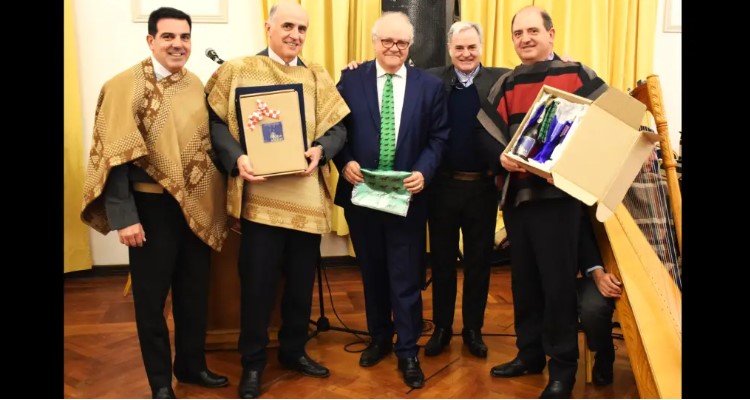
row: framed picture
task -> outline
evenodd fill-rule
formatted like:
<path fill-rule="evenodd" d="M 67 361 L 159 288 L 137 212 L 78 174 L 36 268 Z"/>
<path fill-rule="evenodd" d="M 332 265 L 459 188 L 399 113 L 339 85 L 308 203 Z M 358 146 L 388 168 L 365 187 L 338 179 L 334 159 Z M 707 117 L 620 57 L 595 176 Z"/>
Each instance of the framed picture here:
<path fill-rule="evenodd" d="M 664 21 L 664 32 L 681 32 L 681 12 L 682 0 L 665 0 Z"/>
<path fill-rule="evenodd" d="M 205 0 L 197 1 L 171 0 L 131 0 L 133 22 L 147 22 L 150 14 L 153 10 L 163 6 L 176 8 L 190 15 L 192 22 L 201 23 L 228 23 L 228 0 Z"/>

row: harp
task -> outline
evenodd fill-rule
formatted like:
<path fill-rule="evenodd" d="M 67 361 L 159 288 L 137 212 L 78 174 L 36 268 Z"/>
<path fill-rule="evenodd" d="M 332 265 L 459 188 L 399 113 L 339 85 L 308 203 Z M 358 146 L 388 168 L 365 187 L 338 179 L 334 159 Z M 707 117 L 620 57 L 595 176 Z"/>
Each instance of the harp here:
<path fill-rule="evenodd" d="M 630 93 L 645 104 L 653 117 L 660 140 L 664 166 L 666 170 L 666 180 L 662 177 L 655 156 L 645 163 L 622 203 L 611 218 L 602 224 L 592 218 L 605 268 L 616 275 L 623 284 L 623 295 L 615 304 L 639 394 L 643 398 L 681 398 L 682 376 L 682 318 L 680 274 L 681 234 L 681 195 L 675 170 L 676 162 L 673 158 L 658 76 L 652 75 Z"/>

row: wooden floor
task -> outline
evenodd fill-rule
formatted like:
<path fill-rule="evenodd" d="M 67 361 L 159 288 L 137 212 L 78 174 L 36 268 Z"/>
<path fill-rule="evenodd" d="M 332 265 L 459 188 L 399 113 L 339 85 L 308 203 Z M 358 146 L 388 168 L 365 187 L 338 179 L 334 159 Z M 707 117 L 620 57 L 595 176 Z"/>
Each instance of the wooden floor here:
<path fill-rule="evenodd" d="M 454 337 L 449 350 L 436 357 L 425 357 L 420 351 L 420 361 L 427 380 L 424 388 L 410 391 L 401 379 L 393 353 L 373 368 L 358 367 L 359 352 L 364 348 L 363 344 L 349 344 L 359 340 L 352 334 L 330 330 L 308 341 L 307 351 L 310 356 L 331 370 L 331 377 L 317 380 L 278 367 L 275 348 L 270 350 L 268 367 L 264 370 L 261 398 L 537 398 L 547 383 L 547 373 L 510 379 L 492 378 L 489 371 L 492 366 L 511 360 L 516 354 L 509 267 L 493 267 L 483 334 L 490 351 L 487 359 L 474 358 L 464 347 L 460 335 L 462 324 L 460 300 L 462 276 L 459 271 L 459 289 L 454 326 Z M 147 398 L 151 395 L 141 358 L 134 320 L 132 296 L 123 297 L 122 291 L 127 276 L 66 279 L 64 283 L 64 397 L 69 398 Z M 339 316 L 349 328 L 366 330 L 363 294 L 359 269 L 340 267 L 326 270 L 334 305 Z M 639 398 L 623 339 L 615 339 L 616 353 L 614 384 L 601 388 L 585 383 L 582 338 L 579 334 L 580 357 L 578 374 L 573 396 L 577 398 Z M 173 382 L 178 398 L 236 398 L 241 368 L 237 351 L 217 351 L 206 353 L 210 370 L 230 377 L 230 386 L 219 389 L 210 389 Z M 341 326 L 333 312 L 327 288 L 324 281 L 325 311 L 333 326 Z M 423 292 L 424 318 L 432 318 L 431 287 Z M 316 287 L 312 317 L 317 320 L 319 311 Z M 426 331 L 418 342 L 425 345 L 430 332 Z M 169 328 L 173 330 L 173 320 L 169 317 Z"/>

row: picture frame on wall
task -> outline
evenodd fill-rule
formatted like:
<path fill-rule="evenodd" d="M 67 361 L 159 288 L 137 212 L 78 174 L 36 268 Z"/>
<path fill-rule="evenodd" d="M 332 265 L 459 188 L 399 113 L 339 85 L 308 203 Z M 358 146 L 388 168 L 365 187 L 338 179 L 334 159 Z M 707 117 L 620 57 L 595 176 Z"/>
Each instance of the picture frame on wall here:
<path fill-rule="evenodd" d="M 148 22 L 148 18 L 151 12 L 160 7 L 173 7 L 182 10 L 191 16 L 192 22 L 201 23 L 228 23 L 228 0 L 204 0 L 187 2 L 183 0 L 131 0 L 133 22 Z"/>
<path fill-rule="evenodd" d="M 681 16 L 682 0 L 665 0 L 664 21 L 664 32 L 670 32 L 681 33 Z"/>

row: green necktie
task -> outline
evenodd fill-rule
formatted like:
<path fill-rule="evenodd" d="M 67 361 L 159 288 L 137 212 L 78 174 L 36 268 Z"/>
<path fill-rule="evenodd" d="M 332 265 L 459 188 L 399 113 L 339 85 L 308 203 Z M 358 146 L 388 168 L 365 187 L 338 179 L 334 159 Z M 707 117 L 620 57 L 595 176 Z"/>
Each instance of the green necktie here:
<path fill-rule="evenodd" d="M 380 141 L 379 170 L 393 170 L 395 154 L 395 134 L 394 111 L 393 91 L 392 78 L 393 74 L 386 74 L 386 80 L 383 92 L 381 108 L 381 124 Z"/>

